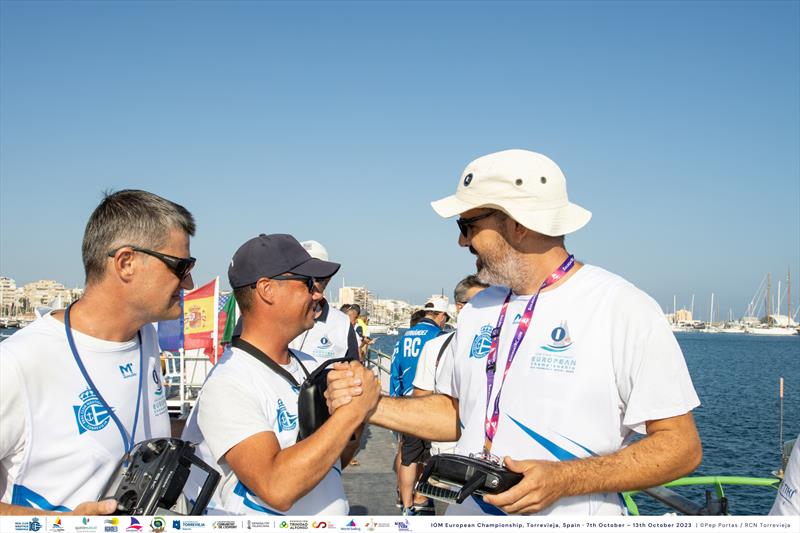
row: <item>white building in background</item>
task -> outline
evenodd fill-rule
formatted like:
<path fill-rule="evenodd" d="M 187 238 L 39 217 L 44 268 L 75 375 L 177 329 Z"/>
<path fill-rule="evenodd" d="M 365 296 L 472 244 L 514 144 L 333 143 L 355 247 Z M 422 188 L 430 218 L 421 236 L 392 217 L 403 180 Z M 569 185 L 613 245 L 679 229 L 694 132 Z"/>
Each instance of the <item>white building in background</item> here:
<path fill-rule="evenodd" d="M 371 323 L 378 323 L 390 325 L 405 324 L 409 321 L 411 315 L 417 307 L 405 301 L 393 299 L 375 299 L 371 301 Z"/>
<path fill-rule="evenodd" d="M 371 297 L 371 295 L 368 289 L 364 287 L 347 287 L 345 286 L 339 289 L 339 298 L 338 305 L 351 304 L 358 304 L 363 309 L 368 309 Z"/>
<path fill-rule="evenodd" d="M 62 284 L 53 280 L 40 280 L 24 285 L 23 294 L 24 305 L 27 310 L 32 310 L 39 306 L 49 306 L 57 308 L 63 308 L 79 298 L 83 294 L 83 289 L 75 288 L 73 289 L 67 288 Z"/>
<path fill-rule="evenodd" d="M 0 277 L 0 316 L 6 317 L 10 316 L 14 316 L 19 305 L 20 294 L 16 286 L 15 280 L 7 277 Z"/>

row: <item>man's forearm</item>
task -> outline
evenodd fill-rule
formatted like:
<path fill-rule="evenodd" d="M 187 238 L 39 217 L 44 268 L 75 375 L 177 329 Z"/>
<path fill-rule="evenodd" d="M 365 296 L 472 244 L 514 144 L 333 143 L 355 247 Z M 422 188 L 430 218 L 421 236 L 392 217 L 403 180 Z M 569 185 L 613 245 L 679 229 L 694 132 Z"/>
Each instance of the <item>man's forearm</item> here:
<path fill-rule="evenodd" d="M 509 470 L 523 474 L 523 479 L 519 483 L 503 493 L 484 496 L 484 501 L 510 514 L 527 513 L 538 513 L 563 497 L 597 493 L 611 493 L 644 488 L 658 485 L 685 475 L 696 468 L 702 456 L 699 439 L 691 413 L 675 417 L 647 422 L 648 436 L 626 448 L 606 456 L 569 460 L 561 462 L 555 461 L 506 458 L 505 465 Z"/>
<path fill-rule="evenodd" d="M 394 397 L 382 396 L 375 411 L 368 420 L 370 423 L 427 440 L 444 441 L 454 441 L 459 438 L 459 434 L 457 402 L 448 396 L 440 394 L 431 394 L 426 396 L 402 397 Z"/>
<path fill-rule="evenodd" d="M 364 425 L 362 424 L 354 433 L 351 439 L 345 447 L 340 456 L 340 458 L 342 469 L 346 468 L 357 452 L 360 446 Z"/>
<path fill-rule="evenodd" d="M 565 496 L 602 492 L 618 492 L 653 487 L 681 477 L 690 473 L 696 469 L 702 457 L 702 449 L 698 435 L 690 414 L 670 420 L 679 420 L 679 428 L 668 430 L 659 428 L 657 423 L 651 432 L 648 426 L 649 434 L 641 440 L 609 456 L 595 457 L 560 463 L 566 486 Z"/>
<path fill-rule="evenodd" d="M 311 491 L 327 474 L 345 450 L 353 434 L 361 424 L 361 420 L 347 409 L 342 407 L 341 413 L 336 413 L 318 430 L 306 439 L 280 451 L 275 457 L 267 476 L 262 476 L 258 483 L 258 487 L 253 489 L 263 500 L 280 511 L 286 511 L 298 500 Z"/>

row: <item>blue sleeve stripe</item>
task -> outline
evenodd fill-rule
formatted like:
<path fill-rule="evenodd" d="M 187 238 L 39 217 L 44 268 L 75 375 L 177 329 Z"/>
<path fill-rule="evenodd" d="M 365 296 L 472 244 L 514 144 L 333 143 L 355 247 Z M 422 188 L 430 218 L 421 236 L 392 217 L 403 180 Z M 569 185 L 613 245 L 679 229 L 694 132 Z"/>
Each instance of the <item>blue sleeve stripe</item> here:
<path fill-rule="evenodd" d="M 238 481 L 233 492 L 236 495 L 241 497 L 245 506 L 256 511 L 266 514 L 281 516 L 285 516 L 285 515 L 269 508 L 261 505 L 252 500 L 251 496 L 255 496 L 256 495 L 240 481 Z"/>
<path fill-rule="evenodd" d="M 71 512 L 69 508 L 52 504 L 43 496 L 24 486 L 14 484 L 12 494 L 12 505 L 17 505 L 37 508 L 43 510 L 47 510 L 61 512 Z"/>

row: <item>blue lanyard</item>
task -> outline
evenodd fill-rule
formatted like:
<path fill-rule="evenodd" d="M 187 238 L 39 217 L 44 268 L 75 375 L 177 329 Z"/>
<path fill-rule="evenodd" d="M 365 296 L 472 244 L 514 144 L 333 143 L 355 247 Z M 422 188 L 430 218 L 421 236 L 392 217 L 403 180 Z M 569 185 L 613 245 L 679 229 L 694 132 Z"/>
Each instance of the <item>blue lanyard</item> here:
<path fill-rule="evenodd" d="M 119 431 L 123 441 L 126 455 L 133 448 L 136 429 L 137 427 L 142 393 L 143 377 L 145 373 L 141 332 L 137 331 L 140 355 L 139 380 L 137 400 L 132 432 L 129 439 L 127 431 L 119 419 L 109 405 L 102 396 L 88 374 L 83 364 L 73 338 L 70 325 L 70 305 L 66 309 L 64 315 L 64 320 L 67 340 L 75 360 L 85 380 L 98 399 L 107 410 Z"/>

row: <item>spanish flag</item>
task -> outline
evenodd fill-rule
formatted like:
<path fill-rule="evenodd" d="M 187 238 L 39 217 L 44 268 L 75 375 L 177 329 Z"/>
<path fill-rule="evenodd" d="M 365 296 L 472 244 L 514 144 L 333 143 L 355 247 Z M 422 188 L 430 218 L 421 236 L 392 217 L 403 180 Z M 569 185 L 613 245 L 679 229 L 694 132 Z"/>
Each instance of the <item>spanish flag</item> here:
<path fill-rule="evenodd" d="M 184 318 L 184 350 L 201 349 L 208 350 L 212 355 L 215 342 L 217 314 L 216 315 L 218 293 L 217 289 L 218 281 L 216 278 L 205 285 L 184 294 L 183 310 Z"/>

